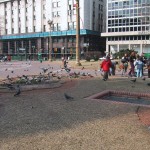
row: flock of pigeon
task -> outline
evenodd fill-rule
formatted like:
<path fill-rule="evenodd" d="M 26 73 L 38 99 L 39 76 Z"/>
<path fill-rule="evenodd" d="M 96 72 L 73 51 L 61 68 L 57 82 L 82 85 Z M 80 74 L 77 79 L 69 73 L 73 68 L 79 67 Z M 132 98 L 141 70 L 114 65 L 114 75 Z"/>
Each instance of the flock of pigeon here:
<path fill-rule="evenodd" d="M 14 95 L 15 96 L 17 96 L 21 94 L 21 90 L 20 86 L 23 85 L 28 85 L 44 83 L 50 83 L 50 81 L 55 80 L 59 80 L 63 78 L 66 79 L 66 78 L 73 79 L 73 78 L 90 77 L 90 78 L 94 76 L 92 74 L 83 71 L 84 69 L 84 67 L 82 67 L 81 71 L 73 72 L 72 72 L 71 68 L 67 67 L 61 68 L 61 65 L 59 70 L 54 70 L 54 68 L 49 66 L 45 67 L 39 67 L 40 71 L 38 75 L 26 75 L 18 76 L 14 78 L 10 77 L 15 71 L 13 70 L 11 70 L 11 74 L 7 75 L 5 80 L 3 80 L 1 86 L 3 86 L 8 89 L 15 92 Z M 70 100 L 74 99 L 72 98 L 65 93 L 64 95 L 66 99 L 66 100 Z M 28 68 L 26 69 L 23 70 L 25 71 L 29 71 Z M 5 69 L 5 71 L 8 71 L 8 69 Z M 95 73 L 97 76 L 96 72 L 95 70 Z"/>
<path fill-rule="evenodd" d="M 70 78 L 68 79 L 77 78 L 82 78 L 89 77 L 91 78 L 98 75 L 98 71 L 96 70 L 92 73 L 94 73 L 94 75 L 90 75 L 92 74 L 84 71 L 82 71 L 86 68 L 82 67 L 81 70 L 72 72 L 70 68 L 66 66 L 63 68 L 61 68 L 61 65 L 59 70 L 53 70 L 53 67 L 52 67 L 48 65 L 47 67 L 41 67 L 40 70 L 41 70 L 39 74 L 37 75 L 33 75 L 31 76 L 27 75 L 17 76 L 16 78 L 12 78 L 8 75 L 7 74 L 6 80 L 3 80 L 3 84 L 1 84 L 10 90 L 14 90 L 15 92 L 14 96 L 17 96 L 21 94 L 21 90 L 20 86 L 24 84 L 29 85 L 43 83 L 50 83 L 50 81 L 55 80 L 59 80 L 63 78 Z M 73 100 L 73 97 L 68 96 L 66 93 L 64 95 L 67 101 L 68 100 Z M 136 78 L 131 78 L 130 81 L 134 83 L 137 81 Z M 146 80 L 146 78 L 144 77 L 141 79 Z M 146 84 L 149 86 L 150 86 L 150 83 Z M 12 73 L 14 73 L 13 69 L 11 72 Z M 26 71 L 28 71 L 28 69 L 23 70 Z M 7 70 L 8 69 L 4 70 L 7 71 Z M 102 77 L 102 72 L 101 75 Z"/>

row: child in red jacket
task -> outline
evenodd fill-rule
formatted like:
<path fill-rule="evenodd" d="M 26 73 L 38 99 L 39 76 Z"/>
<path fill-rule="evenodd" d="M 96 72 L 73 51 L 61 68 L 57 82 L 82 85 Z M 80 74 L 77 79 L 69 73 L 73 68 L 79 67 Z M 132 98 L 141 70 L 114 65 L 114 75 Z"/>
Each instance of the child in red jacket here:
<path fill-rule="evenodd" d="M 105 60 L 104 59 L 101 65 L 101 68 L 104 72 L 103 80 L 106 81 L 108 79 L 108 75 L 110 70 L 110 68 L 112 64 L 111 63 L 110 57 L 108 55 Z"/>

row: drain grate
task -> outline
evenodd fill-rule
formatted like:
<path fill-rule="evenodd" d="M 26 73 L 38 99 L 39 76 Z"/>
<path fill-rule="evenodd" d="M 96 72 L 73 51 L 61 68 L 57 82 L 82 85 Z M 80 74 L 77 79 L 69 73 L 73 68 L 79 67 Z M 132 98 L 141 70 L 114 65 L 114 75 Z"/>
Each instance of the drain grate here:
<path fill-rule="evenodd" d="M 99 100 L 108 101 L 120 103 L 126 103 L 135 105 L 144 106 L 150 107 L 150 94 L 144 93 L 128 92 L 122 91 L 106 90 L 100 93 L 98 93 L 87 98 L 85 99 Z"/>

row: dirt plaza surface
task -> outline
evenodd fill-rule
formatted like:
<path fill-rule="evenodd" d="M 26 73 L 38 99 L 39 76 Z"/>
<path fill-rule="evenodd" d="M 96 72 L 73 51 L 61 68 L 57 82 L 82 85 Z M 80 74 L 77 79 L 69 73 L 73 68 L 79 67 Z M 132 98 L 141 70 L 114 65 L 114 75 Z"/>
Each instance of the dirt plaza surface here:
<path fill-rule="evenodd" d="M 144 82 L 141 78 L 137 79 L 136 83 L 132 83 L 129 78 L 125 78 L 118 75 L 115 77 L 110 77 L 108 81 L 102 81 L 102 77 L 98 75 L 97 77 L 81 79 L 71 79 L 63 80 L 53 83 L 52 87 L 46 89 L 40 88 L 22 91 L 21 95 L 14 97 L 12 92 L 0 89 L 0 150 L 95 150 L 149 150 L 150 148 L 150 108 L 146 107 L 127 104 L 115 103 L 97 100 L 87 100 L 86 98 L 92 95 L 105 90 L 111 90 L 150 93 L 150 87 L 147 85 L 150 81 L 147 77 Z M 93 70 L 98 68 L 98 63 L 93 63 L 85 64 L 84 67 L 85 71 Z M 66 100 L 64 93 L 66 93 L 74 98 L 72 101 Z M 34 65 L 35 70 L 33 72 L 37 73 L 40 66 L 36 67 Z M 56 69 L 59 69 L 61 62 L 56 65 Z M 47 65 L 45 61 L 45 64 L 38 63 L 37 65 Z M 84 66 L 81 66 L 74 69 L 80 69 Z"/>

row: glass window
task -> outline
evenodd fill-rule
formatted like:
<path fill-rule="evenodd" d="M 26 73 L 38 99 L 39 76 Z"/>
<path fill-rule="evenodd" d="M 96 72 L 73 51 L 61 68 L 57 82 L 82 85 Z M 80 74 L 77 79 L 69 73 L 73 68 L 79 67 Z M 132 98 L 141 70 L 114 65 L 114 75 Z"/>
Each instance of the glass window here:
<path fill-rule="evenodd" d="M 57 3 L 55 2 L 53 2 L 52 5 L 53 8 L 56 8 L 57 7 Z"/>
<path fill-rule="evenodd" d="M 108 32 L 111 32 L 111 28 L 108 28 Z"/>
<path fill-rule="evenodd" d="M 137 36 L 134 36 L 134 40 L 137 40 Z"/>
<path fill-rule="evenodd" d="M 130 31 L 133 31 L 133 27 L 130 27 Z"/>
<path fill-rule="evenodd" d="M 57 30 L 60 31 L 61 29 L 61 24 L 58 23 L 57 26 Z"/>
<path fill-rule="evenodd" d="M 137 27 L 134 27 L 134 31 L 137 31 Z"/>
<path fill-rule="evenodd" d="M 53 31 L 57 31 L 57 24 L 55 24 L 57 23 L 53 24 Z"/>
<path fill-rule="evenodd" d="M 115 28 L 115 32 L 118 32 L 118 28 Z"/>
<path fill-rule="evenodd" d="M 72 22 L 68 22 L 68 28 L 69 30 L 73 29 L 73 27 Z"/>
<path fill-rule="evenodd" d="M 142 40 L 145 40 L 145 36 L 143 34 L 142 36 Z"/>
<path fill-rule="evenodd" d="M 141 31 L 141 27 L 138 27 L 138 31 Z"/>
<path fill-rule="evenodd" d="M 133 36 L 130 36 L 130 40 L 133 40 Z"/>
<path fill-rule="evenodd" d="M 60 1 L 58 2 L 57 3 L 57 7 L 60 7 L 61 5 Z"/>
<path fill-rule="evenodd" d="M 141 40 L 141 36 L 138 36 L 138 40 Z"/>

